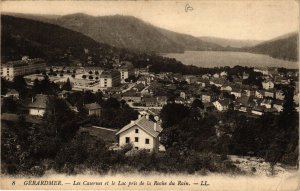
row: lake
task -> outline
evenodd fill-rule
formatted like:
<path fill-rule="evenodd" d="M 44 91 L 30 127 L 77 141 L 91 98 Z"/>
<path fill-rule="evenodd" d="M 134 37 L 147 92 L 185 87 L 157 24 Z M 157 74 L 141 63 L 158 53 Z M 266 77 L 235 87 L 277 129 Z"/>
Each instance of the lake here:
<path fill-rule="evenodd" d="M 175 53 L 163 54 L 164 57 L 174 58 L 179 61 L 186 65 L 192 65 L 202 67 L 215 67 L 228 66 L 232 67 L 238 65 L 242 66 L 257 67 L 283 67 L 293 69 L 298 69 L 298 63 L 296 62 L 287 61 L 273 58 L 267 55 L 247 53 L 245 52 L 234 52 L 212 51 L 186 51 L 183 53 Z"/>

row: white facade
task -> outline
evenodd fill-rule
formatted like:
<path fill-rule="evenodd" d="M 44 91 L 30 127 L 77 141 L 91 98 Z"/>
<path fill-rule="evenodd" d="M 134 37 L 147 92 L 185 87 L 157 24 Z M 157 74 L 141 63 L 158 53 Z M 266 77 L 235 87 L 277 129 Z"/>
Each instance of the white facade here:
<path fill-rule="evenodd" d="M 261 116 L 262 114 L 263 116 L 263 112 L 262 111 L 252 110 L 251 113 L 257 115 Z"/>
<path fill-rule="evenodd" d="M 115 87 L 119 85 L 120 83 L 120 72 L 118 71 L 105 71 L 101 73 L 100 78 L 100 88 L 104 88 Z"/>
<path fill-rule="evenodd" d="M 110 77 L 100 77 L 100 87 L 102 88 L 113 87 L 112 78 Z"/>
<path fill-rule="evenodd" d="M 265 81 L 267 82 L 262 82 L 263 89 L 269 90 L 270 89 L 274 88 L 274 83 L 271 81 Z"/>
<path fill-rule="evenodd" d="M 269 73 L 267 69 L 264 69 L 254 68 L 254 72 L 258 72 L 263 74 L 264 75 L 268 75 Z"/>
<path fill-rule="evenodd" d="M 158 139 L 152 136 L 139 127 L 139 126 L 136 125 L 131 128 L 119 134 L 119 145 L 121 146 L 126 144 L 131 143 L 135 149 L 145 149 L 149 151 L 153 151 L 157 146 L 158 148 Z"/>
<path fill-rule="evenodd" d="M 214 102 L 213 103 L 213 104 L 216 108 L 218 111 L 224 111 L 228 110 L 228 105 L 223 105 L 218 101 Z"/>
<path fill-rule="evenodd" d="M 241 96 L 241 92 L 231 92 L 230 94 L 235 96 L 235 98 L 240 98 Z"/>
<path fill-rule="evenodd" d="M 150 152 L 157 152 L 159 149 L 159 135 L 162 130 L 160 124 L 149 119 L 149 115 L 143 116 L 139 115 L 139 119 L 132 121 L 117 132 L 116 135 L 118 136 L 119 142 L 119 146 L 123 146 L 127 144 L 132 144 L 134 149 L 138 150 L 143 149 Z"/>
<path fill-rule="evenodd" d="M 283 106 L 279 104 L 274 104 L 273 107 L 279 112 L 283 111 Z"/>
<path fill-rule="evenodd" d="M 230 86 L 222 86 L 221 89 L 221 91 L 232 91 L 232 87 Z"/>
<path fill-rule="evenodd" d="M 272 104 L 271 103 L 263 102 L 259 105 L 264 106 L 268 109 L 272 108 Z"/>
<path fill-rule="evenodd" d="M 266 91 L 264 96 L 267 97 L 275 98 L 274 97 L 274 93 L 272 92 Z"/>
<path fill-rule="evenodd" d="M 284 100 L 285 96 L 283 92 L 281 91 L 276 91 L 276 99 L 280 100 Z"/>
<path fill-rule="evenodd" d="M 130 76 L 134 76 L 134 72 L 133 69 L 127 68 L 123 68 L 125 69 L 121 69 L 119 70 L 121 75 L 121 83 L 125 83 L 125 80 L 129 78 Z"/>
<path fill-rule="evenodd" d="M 43 116 L 45 113 L 45 109 L 37 108 L 30 108 L 29 111 L 29 115 L 38 116 Z"/>
<path fill-rule="evenodd" d="M 255 97 L 258 98 L 263 98 L 263 94 L 261 92 L 257 91 L 255 91 Z"/>

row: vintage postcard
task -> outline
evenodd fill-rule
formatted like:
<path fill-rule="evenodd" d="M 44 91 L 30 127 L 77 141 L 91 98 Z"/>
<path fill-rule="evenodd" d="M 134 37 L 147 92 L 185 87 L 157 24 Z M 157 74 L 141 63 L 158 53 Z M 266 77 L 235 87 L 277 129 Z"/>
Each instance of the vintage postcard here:
<path fill-rule="evenodd" d="M 300 191 L 299 158 L 299 2 L 292 0 L 203 0 L 151 1 L 1 1 L 1 190 L 178 190 L 220 191 Z"/>

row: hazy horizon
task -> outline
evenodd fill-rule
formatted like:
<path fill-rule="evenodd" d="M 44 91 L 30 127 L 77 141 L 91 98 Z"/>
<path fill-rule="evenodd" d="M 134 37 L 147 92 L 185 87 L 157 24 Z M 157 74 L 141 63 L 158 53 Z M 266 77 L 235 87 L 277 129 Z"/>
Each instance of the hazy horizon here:
<path fill-rule="evenodd" d="M 6 1 L 1 3 L 1 12 L 20 14 L 31 14 L 60 16 L 72 14 L 81 13 L 93 16 L 111 16 L 115 15 L 132 16 L 158 27 L 180 33 L 187 34 L 197 37 L 211 37 L 238 40 L 265 41 L 293 32 L 297 32 L 299 27 L 298 4 L 294 1 L 241 1 L 191 1 L 187 3 L 194 9 L 190 11 L 185 11 L 186 2 L 182 1 L 177 2 L 165 1 L 158 2 L 152 1 L 127 1 L 123 2 L 117 1 L 90 1 L 86 2 L 78 1 L 59 1 Z"/>

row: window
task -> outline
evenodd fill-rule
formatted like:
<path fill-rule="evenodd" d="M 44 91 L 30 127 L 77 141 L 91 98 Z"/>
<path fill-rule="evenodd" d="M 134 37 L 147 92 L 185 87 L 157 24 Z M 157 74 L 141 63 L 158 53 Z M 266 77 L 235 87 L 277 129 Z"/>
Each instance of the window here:
<path fill-rule="evenodd" d="M 145 144 L 149 144 L 150 142 L 150 140 L 149 139 L 145 139 Z"/>
<path fill-rule="evenodd" d="M 130 138 L 128 137 L 126 137 L 125 140 L 126 143 L 129 143 L 130 142 Z"/>
<path fill-rule="evenodd" d="M 138 142 L 139 140 L 139 138 L 137 137 L 135 137 L 135 142 Z"/>
<path fill-rule="evenodd" d="M 139 133 L 139 129 L 135 129 L 135 133 Z"/>
<path fill-rule="evenodd" d="M 137 150 L 140 148 L 136 147 L 134 148 Z"/>

